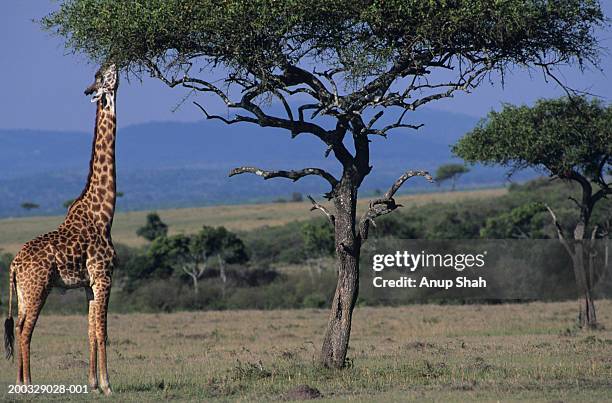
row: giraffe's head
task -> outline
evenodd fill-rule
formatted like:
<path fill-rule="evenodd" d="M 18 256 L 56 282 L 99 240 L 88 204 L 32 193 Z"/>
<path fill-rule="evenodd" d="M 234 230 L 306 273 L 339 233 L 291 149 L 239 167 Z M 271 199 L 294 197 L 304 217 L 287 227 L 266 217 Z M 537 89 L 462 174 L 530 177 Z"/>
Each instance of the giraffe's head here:
<path fill-rule="evenodd" d="M 93 95 L 91 101 L 96 102 L 104 97 L 108 97 L 108 100 L 112 102 L 115 96 L 115 93 L 118 86 L 118 72 L 115 64 L 105 64 L 99 69 L 95 75 L 95 82 L 85 90 L 85 95 Z"/>

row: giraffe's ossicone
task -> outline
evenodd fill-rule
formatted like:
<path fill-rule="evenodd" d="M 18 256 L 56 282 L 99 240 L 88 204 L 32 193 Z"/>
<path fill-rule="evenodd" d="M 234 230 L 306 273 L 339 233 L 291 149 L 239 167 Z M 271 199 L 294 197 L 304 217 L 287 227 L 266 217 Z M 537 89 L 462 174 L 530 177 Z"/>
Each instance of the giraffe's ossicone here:
<path fill-rule="evenodd" d="M 18 384 L 30 384 L 30 342 L 37 318 L 52 287 L 69 288 L 85 288 L 89 306 L 89 385 L 94 390 L 100 389 L 105 394 L 111 393 L 108 377 L 106 353 L 107 323 L 107 310 L 111 287 L 111 281 L 116 255 L 111 236 L 111 228 L 115 211 L 116 193 L 115 150 L 116 126 L 116 93 L 118 85 L 118 73 L 115 64 L 106 64 L 96 74 L 94 83 L 84 91 L 86 95 L 92 95 L 92 101 L 97 103 L 96 121 L 88 181 L 83 192 L 71 205 L 64 221 L 56 230 L 37 237 L 25 244 L 12 262 L 9 273 L 9 311 L 5 326 L 5 343 L 7 359 L 13 355 L 13 340 L 17 340 Z M 13 291 L 16 291 L 18 306 L 17 324 L 12 317 L 12 305 Z"/>

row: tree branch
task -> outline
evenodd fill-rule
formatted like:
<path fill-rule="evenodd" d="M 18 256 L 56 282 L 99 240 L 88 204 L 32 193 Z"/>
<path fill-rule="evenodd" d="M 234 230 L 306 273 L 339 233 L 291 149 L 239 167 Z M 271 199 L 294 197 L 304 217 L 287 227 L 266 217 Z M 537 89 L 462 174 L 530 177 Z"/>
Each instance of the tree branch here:
<path fill-rule="evenodd" d="M 365 134 L 370 134 L 379 135 L 386 138 L 387 136 L 387 131 L 398 128 L 408 128 L 412 129 L 417 130 L 425 124 L 421 124 L 415 125 L 402 123 L 403 118 L 408 111 L 406 108 L 399 117 L 395 123 L 388 125 L 381 129 L 376 129 L 372 128 L 373 124 L 378 118 L 382 113 L 382 111 L 374 117 L 370 122 L 365 130 Z"/>
<path fill-rule="evenodd" d="M 573 258 L 574 254 L 573 250 L 571 249 L 569 244 L 564 234 L 564 232 L 562 228 L 557 219 L 556 215 L 552 209 L 548 204 L 544 204 L 544 205 L 550 214 L 557 231 L 558 237 L 560 241 L 571 257 Z"/>
<path fill-rule="evenodd" d="M 283 170 L 269 171 L 264 170 L 254 167 L 238 167 L 231 170 L 229 174 L 230 177 L 241 174 L 248 173 L 254 174 L 260 176 L 265 180 L 278 177 L 290 179 L 296 181 L 306 176 L 313 175 L 320 176 L 329 182 L 333 190 L 338 183 L 338 180 L 333 175 L 322 169 L 318 168 L 305 168 L 301 170 L 295 171 L 294 170 L 290 171 Z"/>
<path fill-rule="evenodd" d="M 394 201 L 394 195 L 407 180 L 415 176 L 421 176 L 426 178 L 429 182 L 433 183 L 434 181 L 431 175 L 426 171 L 419 171 L 409 170 L 396 180 L 390 188 L 381 198 L 371 201 L 369 207 L 360 220 L 359 225 L 359 235 L 363 241 L 367 239 L 370 224 L 375 225 L 374 221 L 376 218 L 389 213 L 401 206 Z"/>
<path fill-rule="evenodd" d="M 309 195 L 307 197 L 311 202 L 313 205 L 310 210 L 310 211 L 319 210 L 323 212 L 326 216 L 332 225 L 333 226 L 335 226 L 335 216 L 329 212 L 329 210 L 322 205 L 317 202 Z"/>

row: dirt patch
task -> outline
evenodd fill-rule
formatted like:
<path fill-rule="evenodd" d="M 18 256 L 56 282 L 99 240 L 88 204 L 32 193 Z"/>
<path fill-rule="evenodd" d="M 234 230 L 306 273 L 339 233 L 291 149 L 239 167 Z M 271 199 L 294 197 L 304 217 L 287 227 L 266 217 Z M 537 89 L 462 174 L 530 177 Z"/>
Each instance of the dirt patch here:
<path fill-rule="evenodd" d="M 285 393 L 283 397 L 285 401 L 286 400 L 304 400 L 317 399 L 323 397 L 320 391 L 307 385 L 300 385 Z"/>

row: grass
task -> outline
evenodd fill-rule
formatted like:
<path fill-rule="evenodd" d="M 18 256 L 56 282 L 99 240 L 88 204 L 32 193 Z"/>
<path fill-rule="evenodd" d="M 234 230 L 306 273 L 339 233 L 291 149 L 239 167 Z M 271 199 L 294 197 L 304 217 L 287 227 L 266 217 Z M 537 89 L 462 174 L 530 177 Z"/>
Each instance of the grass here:
<path fill-rule="evenodd" d="M 314 365 L 327 315 L 324 310 L 271 311 L 188 312 L 156 315 L 150 314 L 110 315 L 110 374 L 116 398 L 122 401 L 154 401 L 170 399 L 194 401 L 241 401 L 278 400 L 296 385 L 307 384 L 321 391 L 324 401 L 581 401 L 612 401 L 612 331 L 576 332 L 573 326 L 578 302 L 483 306 L 438 306 L 428 305 L 392 308 L 356 308 L 348 368 L 342 371 L 325 370 Z M 87 325 L 85 316 L 46 316 L 42 314 L 34 336 L 32 369 L 35 382 L 42 384 L 86 384 Z M 3 360 L 0 364 L 0 393 L 5 393 L 15 374 L 15 365 Z M 598 302 L 600 321 L 610 329 L 612 322 L 612 300 Z M 104 397 L 71 395 L 47 396 L 43 399 L 80 400 Z"/>
<path fill-rule="evenodd" d="M 264 226 L 275 226 L 285 224 L 292 221 L 305 220 L 315 216 L 314 213 L 309 214 L 310 202 L 298 203 L 274 203 L 175 209 L 158 211 L 163 221 L 169 225 L 171 233 L 194 233 L 204 225 L 218 226 L 223 225 L 234 231 L 252 230 Z M 55 229 L 63 220 L 64 216 L 46 216 L 40 217 L 0 219 L 0 250 L 16 254 L 22 244 L 38 235 Z M 501 188 L 482 190 L 428 193 L 396 197 L 398 202 L 407 207 L 435 202 L 447 203 L 469 199 L 489 198 L 504 195 L 508 190 Z M 143 245 L 144 240 L 136 236 L 135 231 L 144 224 L 147 212 L 143 211 L 117 213 L 113 225 L 113 238 L 115 242 L 133 246 Z M 361 207 L 367 206 L 368 198 L 360 202 Z"/>

